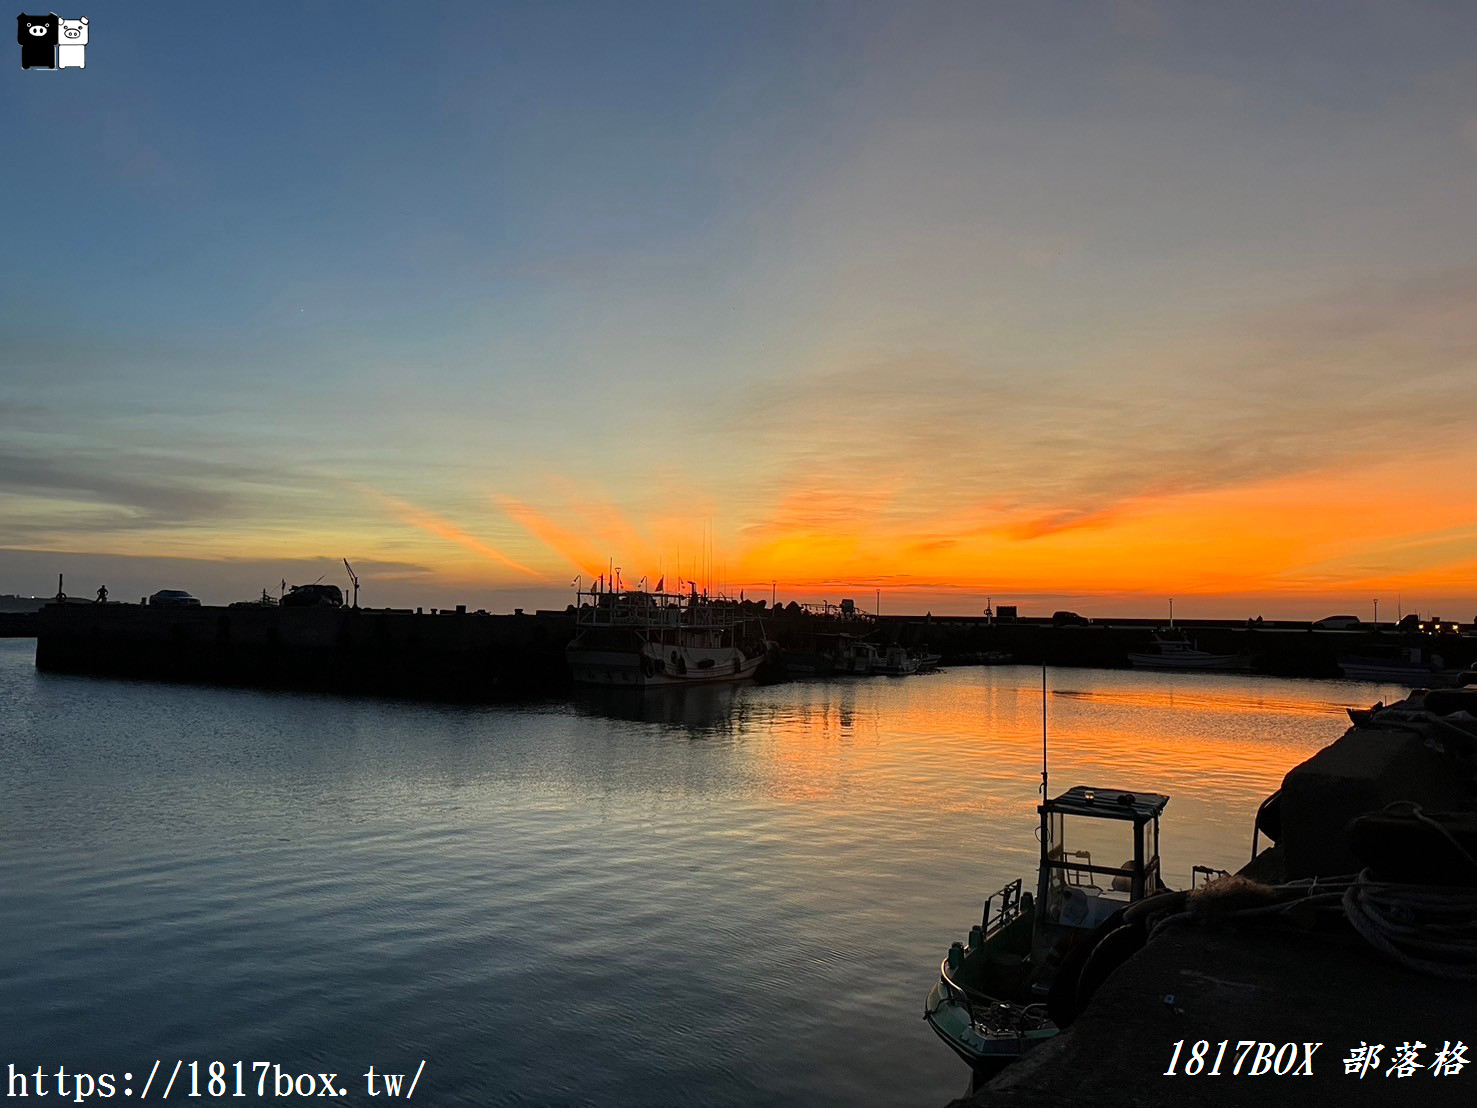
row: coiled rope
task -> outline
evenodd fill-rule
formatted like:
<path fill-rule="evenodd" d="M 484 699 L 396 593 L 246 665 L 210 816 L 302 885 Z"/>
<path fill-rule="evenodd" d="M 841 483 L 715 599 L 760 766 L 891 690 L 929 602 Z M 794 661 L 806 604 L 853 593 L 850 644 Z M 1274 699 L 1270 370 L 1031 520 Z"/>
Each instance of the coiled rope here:
<path fill-rule="evenodd" d="M 1315 924 L 1317 915 L 1337 911 L 1363 940 L 1396 963 L 1423 974 L 1456 981 L 1477 981 L 1477 858 L 1437 821 L 1412 802 L 1396 802 L 1384 810 L 1405 809 L 1416 820 L 1444 837 L 1473 873 L 1469 884 L 1433 886 L 1377 881 L 1368 868 L 1354 875 L 1299 880 L 1269 887 L 1234 877 L 1213 881 L 1194 894 L 1172 894 L 1156 912 L 1152 900 L 1134 908 L 1154 912 L 1149 938 L 1166 928 L 1193 922 L 1249 923 L 1256 921 L 1288 922 L 1304 930 Z"/>

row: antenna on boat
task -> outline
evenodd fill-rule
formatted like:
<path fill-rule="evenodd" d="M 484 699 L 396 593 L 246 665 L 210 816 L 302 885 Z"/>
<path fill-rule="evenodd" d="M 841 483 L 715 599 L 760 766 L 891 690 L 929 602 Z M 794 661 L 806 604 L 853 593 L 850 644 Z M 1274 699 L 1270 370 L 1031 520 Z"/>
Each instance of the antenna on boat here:
<path fill-rule="evenodd" d="M 1041 791 L 1044 803 L 1048 797 L 1048 770 L 1047 747 L 1047 668 L 1044 662 L 1042 668 L 1042 748 L 1043 754 Z"/>

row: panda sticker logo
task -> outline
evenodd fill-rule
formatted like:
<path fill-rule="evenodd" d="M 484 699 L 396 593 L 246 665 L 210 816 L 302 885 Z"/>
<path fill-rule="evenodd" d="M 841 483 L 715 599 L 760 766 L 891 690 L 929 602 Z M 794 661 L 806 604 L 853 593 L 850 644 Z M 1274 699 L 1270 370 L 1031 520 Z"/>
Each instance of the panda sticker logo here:
<path fill-rule="evenodd" d="M 85 48 L 88 41 L 89 21 L 86 17 L 76 18 L 60 18 L 54 13 L 31 15 L 22 13 L 18 17 L 18 42 L 21 47 L 21 63 L 24 70 L 38 69 L 85 68 Z"/>

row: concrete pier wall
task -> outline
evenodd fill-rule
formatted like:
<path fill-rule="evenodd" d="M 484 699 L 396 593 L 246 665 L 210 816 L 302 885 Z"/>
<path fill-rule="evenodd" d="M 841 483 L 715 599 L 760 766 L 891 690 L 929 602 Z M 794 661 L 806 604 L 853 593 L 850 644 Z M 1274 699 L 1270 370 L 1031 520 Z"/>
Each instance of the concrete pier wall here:
<path fill-rule="evenodd" d="M 244 685 L 479 700 L 557 691 L 570 683 L 562 649 L 572 634 L 572 618 L 564 615 L 425 614 L 345 608 L 155 608 L 131 605 L 55 604 L 41 609 L 37 633 L 37 668 L 53 672 L 86 673 Z"/>

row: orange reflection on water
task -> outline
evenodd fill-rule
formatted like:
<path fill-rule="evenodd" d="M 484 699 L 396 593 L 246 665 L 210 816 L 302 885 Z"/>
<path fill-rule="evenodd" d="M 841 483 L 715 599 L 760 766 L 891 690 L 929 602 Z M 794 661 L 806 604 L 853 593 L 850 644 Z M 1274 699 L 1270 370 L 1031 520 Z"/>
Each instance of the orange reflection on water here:
<path fill-rule="evenodd" d="M 744 740 L 763 744 L 754 768 L 771 776 L 770 786 L 805 806 L 811 820 L 870 818 L 882 835 L 933 837 L 944 850 L 953 843 L 1008 880 L 1012 869 L 1034 873 L 1036 812 L 1042 771 L 1041 671 L 1022 667 L 976 667 L 905 678 L 836 678 L 750 690 Z M 1056 670 L 1048 673 L 1047 711 L 1050 784 L 1053 795 L 1079 783 L 1109 790 L 1158 792 L 1172 797 L 1164 825 L 1166 875 L 1185 883 L 1195 863 L 1235 869 L 1248 860 L 1254 810 L 1293 766 L 1339 736 L 1347 726 L 1344 705 L 1372 699 L 1362 685 L 1230 675 L 1143 674 L 1130 671 Z"/>

